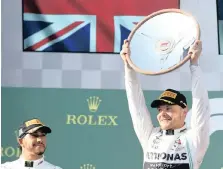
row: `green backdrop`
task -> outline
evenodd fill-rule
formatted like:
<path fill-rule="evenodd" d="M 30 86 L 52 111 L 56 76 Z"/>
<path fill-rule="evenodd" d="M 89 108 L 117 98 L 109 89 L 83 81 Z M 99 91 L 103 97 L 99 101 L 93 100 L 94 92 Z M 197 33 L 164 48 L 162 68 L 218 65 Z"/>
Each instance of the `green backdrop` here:
<path fill-rule="evenodd" d="M 126 94 L 124 90 L 93 90 L 71 89 L 55 89 L 33 88 L 10 88 L 2 87 L 2 148 L 2 152 L 1 157 L 2 163 L 6 161 L 11 161 L 17 159 L 19 154 L 16 141 L 16 131 L 21 122 L 30 118 L 37 117 L 52 128 L 52 133 L 47 136 L 47 149 L 45 155 L 46 160 L 65 169 L 142 169 L 142 150 L 137 138 L 133 129 L 131 120 L 127 105 Z M 221 169 L 223 166 L 223 131 L 216 131 L 211 136 L 211 143 L 202 165 L 201 169 Z M 89 109 L 87 100 L 94 96 L 98 97 L 101 101 L 95 112 Z M 148 108 L 151 101 L 159 95 L 162 91 L 145 91 Z M 219 92 L 209 92 L 210 98 L 223 98 L 223 91 Z M 187 96 L 189 105 L 191 108 L 191 93 L 186 91 L 182 92 Z M 152 115 L 152 119 L 157 126 L 155 109 L 150 109 Z M 88 164 L 92 166 L 87 168 Z"/>

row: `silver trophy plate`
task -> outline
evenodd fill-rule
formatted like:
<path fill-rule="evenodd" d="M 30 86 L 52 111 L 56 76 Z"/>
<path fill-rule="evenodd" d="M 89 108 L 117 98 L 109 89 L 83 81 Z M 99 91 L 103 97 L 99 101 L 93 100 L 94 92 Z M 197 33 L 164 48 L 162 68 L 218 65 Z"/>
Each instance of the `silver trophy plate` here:
<path fill-rule="evenodd" d="M 192 15 L 181 10 L 177 9 L 166 9 L 153 13 L 146 17 L 140 22 L 136 26 L 130 33 L 128 38 L 130 45 L 131 55 L 127 59 L 130 66 L 138 72 L 143 74 L 152 75 L 157 75 L 167 73 L 181 66 L 190 59 L 190 55 L 188 55 L 188 51 L 190 47 L 194 42 L 200 38 L 200 30 L 199 25 Z"/>

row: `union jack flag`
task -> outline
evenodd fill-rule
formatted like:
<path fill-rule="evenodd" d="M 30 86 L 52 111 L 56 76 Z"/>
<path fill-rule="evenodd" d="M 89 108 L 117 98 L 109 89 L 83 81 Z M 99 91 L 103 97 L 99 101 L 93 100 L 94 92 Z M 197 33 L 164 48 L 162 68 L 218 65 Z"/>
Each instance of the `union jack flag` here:
<path fill-rule="evenodd" d="M 221 0 L 217 0 L 217 14 L 218 20 L 223 20 L 223 1 Z"/>
<path fill-rule="evenodd" d="M 171 8 L 179 8 L 179 0 L 102 0 L 92 1 L 80 0 L 23 0 L 23 51 L 37 51 L 60 52 L 79 52 L 90 53 L 88 52 L 97 53 L 116 53 L 120 52 L 123 40 L 127 38 L 131 30 L 134 28 L 135 24 L 151 13 L 162 9 Z"/>

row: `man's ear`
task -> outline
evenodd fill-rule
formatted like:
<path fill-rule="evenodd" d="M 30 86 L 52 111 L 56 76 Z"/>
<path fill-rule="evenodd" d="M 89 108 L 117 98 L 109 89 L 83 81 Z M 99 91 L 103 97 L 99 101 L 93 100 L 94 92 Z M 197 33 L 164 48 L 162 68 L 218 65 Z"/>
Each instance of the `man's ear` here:
<path fill-rule="evenodd" d="M 23 139 L 19 138 L 17 138 L 17 141 L 20 146 L 22 146 L 23 142 Z"/>
<path fill-rule="evenodd" d="M 188 112 L 188 106 L 187 106 L 183 109 L 185 116 L 186 116 Z"/>

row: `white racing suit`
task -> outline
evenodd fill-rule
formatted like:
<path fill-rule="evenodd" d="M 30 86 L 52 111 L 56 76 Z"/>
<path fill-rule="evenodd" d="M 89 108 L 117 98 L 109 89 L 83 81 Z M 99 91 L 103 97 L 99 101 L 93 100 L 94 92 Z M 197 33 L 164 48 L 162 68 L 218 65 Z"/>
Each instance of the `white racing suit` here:
<path fill-rule="evenodd" d="M 144 160 L 143 168 L 146 169 L 199 169 L 209 144 L 209 126 L 210 110 L 209 103 L 208 94 L 202 84 L 201 75 L 201 71 L 199 66 L 190 65 L 190 69 L 192 77 L 192 112 L 190 128 L 187 128 L 186 125 L 180 129 L 175 130 L 168 133 L 170 131 L 163 131 L 158 127 L 154 127 L 152 123 L 150 113 L 147 108 L 142 90 L 139 82 L 136 75 L 135 71 L 125 64 L 125 83 L 129 109 L 133 124 L 134 129 L 141 145 L 143 150 L 143 162 Z"/>
<path fill-rule="evenodd" d="M 20 157 L 20 158 L 16 160 L 11 162 L 7 162 L 3 164 L 1 164 L 1 169 L 61 169 L 61 168 L 50 163 L 44 160 L 44 158 L 43 158 L 33 161 L 32 166 L 28 167 L 25 163 L 25 160 Z"/>

